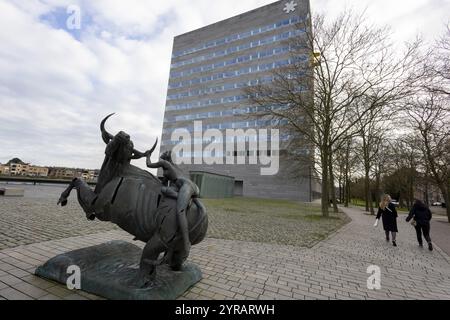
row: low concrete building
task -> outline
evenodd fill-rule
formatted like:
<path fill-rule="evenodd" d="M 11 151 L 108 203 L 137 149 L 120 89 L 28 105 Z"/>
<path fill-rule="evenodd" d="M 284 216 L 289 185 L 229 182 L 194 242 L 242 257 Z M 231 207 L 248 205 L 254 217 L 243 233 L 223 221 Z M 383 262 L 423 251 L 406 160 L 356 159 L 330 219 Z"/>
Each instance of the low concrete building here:
<path fill-rule="evenodd" d="M 200 198 L 229 198 L 234 196 L 235 190 L 235 181 L 234 177 L 223 175 L 202 171 L 191 171 L 190 176 L 191 180 L 196 183 L 200 190 Z"/>

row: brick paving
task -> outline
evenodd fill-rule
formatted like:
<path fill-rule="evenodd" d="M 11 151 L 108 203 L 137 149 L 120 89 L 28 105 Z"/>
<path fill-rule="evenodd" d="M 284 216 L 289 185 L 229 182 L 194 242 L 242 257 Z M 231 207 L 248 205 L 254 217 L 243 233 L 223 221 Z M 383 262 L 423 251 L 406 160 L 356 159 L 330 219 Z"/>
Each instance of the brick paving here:
<path fill-rule="evenodd" d="M 0 197 L 0 250 L 11 247 L 50 240 L 59 239 L 80 235 L 85 235 L 119 228 L 112 223 L 97 221 L 89 221 L 84 214 L 75 198 L 72 196 L 67 206 L 63 207 L 57 206 L 56 202 L 59 196 L 55 195 L 54 198 L 34 198 L 30 197 L 16 198 Z"/>
<path fill-rule="evenodd" d="M 446 216 L 434 214 L 431 223 L 431 230 L 430 234 L 433 241 L 445 252 L 450 256 L 450 241 L 449 237 L 450 233 L 450 223 L 448 223 L 448 219 Z M 432 207 L 433 213 L 434 211 Z"/>
<path fill-rule="evenodd" d="M 318 211 L 320 207 L 303 205 L 293 202 L 283 201 L 279 203 L 275 201 L 266 202 L 262 205 L 253 199 L 240 199 L 220 205 L 210 205 L 209 202 L 217 200 L 205 199 L 208 208 L 212 208 L 209 213 L 209 224 L 207 237 L 222 239 L 261 242 L 311 247 L 327 235 L 347 222 L 346 216 L 342 214 L 334 215 L 328 219 L 316 219 L 321 216 Z M 76 194 L 74 190 L 66 207 L 62 207 L 55 205 L 64 186 L 54 186 L 46 188 L 42 186 L 26 186 L 25 197 L 21 198 L 14 198 L 0 197 L 0 250 L 17 246 L 81 235 L 86 235 L 120 228 L 110 222 L 92 221 L 87 220 L 76 198 Z"/>
<path fill-rule="evenodd" d="M 411 226 L 403 221 L 404 216 L 400 214 L 399 223 L 398 248 L 385 241 L 381 226 L 373 228 L 373 217 L 364 215 L 361 209 L 344 209 L 353 220 L 324 241 L 311 248 L 231 240 L 215 239 L 209 238 L 192 248 L 190 260 L 198 264 L 203 272 L 203 279 L 185 293 L 180 299 L 233 299 L 237 300 L 274 299 L 438 299 L 450 299 L 450 260 L 447 254 L 438 248 L 432 252 L 419 248 L 416 244 L 414 231 Z M 34 268 L 56 254 L 116 239 L 131 241 L 132 237 L 119 229 L 98 233 L 42 242 L 0 250 L 0 299 L 102 299 L 86 292 L 68 290 L 65 286 L 33 276 Z M 381 270 L 381 290 L 369 290 L 366 285 L 369 274 L 365 272 L 369 265 L 378 265 Z"/>

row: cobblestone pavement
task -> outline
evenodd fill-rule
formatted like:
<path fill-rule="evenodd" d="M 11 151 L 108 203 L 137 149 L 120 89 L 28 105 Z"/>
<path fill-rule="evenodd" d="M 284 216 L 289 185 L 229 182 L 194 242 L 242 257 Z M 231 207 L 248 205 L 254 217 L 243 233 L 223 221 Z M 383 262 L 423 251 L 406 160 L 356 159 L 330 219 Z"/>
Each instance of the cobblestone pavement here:
<path fill-rule="evenodd" d="M 63 238 L 80 235 L 85 235 L 115 229 L 119 229 L 114 224 L 106 222 L 94 221 L 89 221 L 81 209 L 75 197 L 71 197 L 67 207 L 61 207 L 56 205 L 57 197 L 53 198 L 34 198 L 30 197 L 16 198 L 0 197 L 0 250 L 5 248 Z"/>
<path fill-rule="evenodd" d="M 440 248 L 450 256 L 450 242 L 449 238 L 450 232 L 450 225 L 447 220 L 447 218 L 440 219 L 434 218 L 431 223 L 431 237 L 433 242 L 437 244 Z"/>
<path fill-rule="evenodd" d="M 222 239 L 273 243 L 310 247 L 347 222 L 347 218 L 344 214 L 334 215 L 327 219 L 320 218 L 320 213 L 312 211 L 319 208 L 313 207 L 306 209 L 310 214 L 304 212 L 306 207 L 293 202 L 282 202 L 283 208 L 277 211 L 277 203 L 268 203 L 263 207 L 258 202 L 256 206 L 253 199 L 253 205 L 247 205 L 246 210 L 235 208 L 246 203 L 229 202 L 225 205 L 210 205 L 209 220 L 209 225 L 207 237 Z M 66 207 L 57 206 L 56 202 L 62 189 L 50 188 L 44 190 L 51 194 L 45 197 L 31 192 L 22 198 L 12 198 L 0 197 L 0 250 L 16 246 L 82 235 L 86 235 L 110 230 L 119 229 L 115 224 L 96 220 L 92 221 L 87 220 L 76 198 L 76 194 L 74 190 Z"/>
<path fill-rule="evenodd" d="M 450 258 L 439 248 L 432 252 L 416 246 L 414 231 L 411 226 L 403 221 L 404 216 L 400 214 L 399 223 L 398 248 L 385 241 L 381 226 L 373 228 L 373 217 L 364 215 L 360 209 L 344 209 L 353 220 L 328 238 L 312 248 L 306 248 L 290 246 L 208 238 L 203 242 L 193 247 L 190 259 L 199 265 L 204 275 L 203 279 L 184 294 L 180 299 L 443 299 L 450 299 Z M 57 254 L 71 250 L 115 239 L 131 241 L 131 236 L 120 230 L 114 230 L 100 233 L 55 240 L 0 250 L 0 297 L 4 299 L 99 299 L 99 297 L 80 291 L 71 291 L 59 284 L 36 277 L 32 274 L 37 266 Z M 370 274 L 366 273 L 368 265 L 378 265 L 381 270 L 381 290 L 367 290 L 367 280 Z"/>
<path fill-rule="evenodd" d="M 445 252 L 450 256 L 450 241 L 449 237 L 450 233 L 450 223 L 448 223 L 448 219 L 444 208 L 436 208 L 432 207 L 433 217 L 431 221 L 431 230 L 430 232 L 432 240 Z M 440 210 L 441 215 L 435 213 Z"/>

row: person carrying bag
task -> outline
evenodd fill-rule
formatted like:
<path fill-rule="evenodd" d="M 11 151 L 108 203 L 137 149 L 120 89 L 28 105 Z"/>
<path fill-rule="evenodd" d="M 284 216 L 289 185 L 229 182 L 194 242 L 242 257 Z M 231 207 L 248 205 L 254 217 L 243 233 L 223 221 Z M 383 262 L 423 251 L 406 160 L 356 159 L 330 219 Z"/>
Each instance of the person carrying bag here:
<path fill-rule="evenodd" d="M 416 231 L 417 239 L 420 247 L 423 247 L 422 234 L 426 241 L 427 241 L 429 250 L 432 251 L 433 247 L 430 236 L 430 221 L 432 217 L 432 213 L 426 204 L 419 200 L 416 200 L 407 217 L 405 222 L 410 222 L 414 227 Z"/>

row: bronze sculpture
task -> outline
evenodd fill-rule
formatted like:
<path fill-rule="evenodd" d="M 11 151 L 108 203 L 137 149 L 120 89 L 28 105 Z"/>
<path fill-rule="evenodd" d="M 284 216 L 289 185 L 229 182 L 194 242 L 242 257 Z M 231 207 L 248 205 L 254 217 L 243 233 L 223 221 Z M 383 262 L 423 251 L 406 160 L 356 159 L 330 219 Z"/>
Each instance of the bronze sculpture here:
<path fill-rule="evenodd" d="M 170 182 L 171 186 L 162 188 L 162 193 L 177 200 L 177 217 L 178 225 L 182 239 L 183 247 L 183 257 L 188 257 L 190 249 L 187 221 L 185 212 L 191 200 L 192 199 L 198 207 L 201 207 L 202 205 L 198 198 L 200 192 L 198 186 L 183 174 L 183 172 L 173 163 L 170 150 L 161 155 L 160 160 L 156 163 L 150 163 L 150 154 L 148 154 L 146 163 L 148 168 L 163 168 L 163 173 L 164 183 Z"/>
<path fill-rule="evenodd" d="M 187 257 L 189 250 L 186 246 L 183 235 L 178 228 L 179 221 L 177 215 L 182 210 L 185 215 L 187 235 L 189 243 L 194 245 L 202 241 L 205 237 L 208 225 L 208 219 L 205 208 L 197 197 L 198 193 L 191 193 L 189 199 L 185 197 L 178 202 L 178 193 L 181 189 L 177 181 L 182 175 L 165 175 L 166 180 L 171 183 L 170 187 L 165 186 L 161 181 L 150 173 L 131 164 L 130 160 L 146 157 L 149 167 L 159 167 L 161 163 L 151 164 L 149 159 L 156 146 L 157 140 L 152 148 L 144 153 L 136 150 L 128 134 L 121 131 L 114 136 L 107 132 L 105 128 L 105 122 L 113 113 L 102 120 L 100 127 L 103 141 L 106 143 L 105 158 L 98 177 L 98 183 L 93 191 L 82 179 L 74 178 L 67 189 L 61 195 L 58 204 L 65 206 L 72 189 L 76 189 L 78 201 L 88 219 L 92 220 L 96 218 L 102 221 L 110 221 L 134 236 L 134 240 L 139 240 L 146 243 L 141 256 L 137 284 L 143 287 L 147 285 L 154 279 L 156 271 L 156 265 L 162 263 L 168 264 L 172 270 L 179 270 Z M 170 161 L 170 171 L 179 170 L 174 163 Z M 161 253 L 165 253 L 163 259 L 158 262 L 158 258 Z M 183 181 L 189 180 L 191 186 L 196 185 L 184 176 Z"/>

